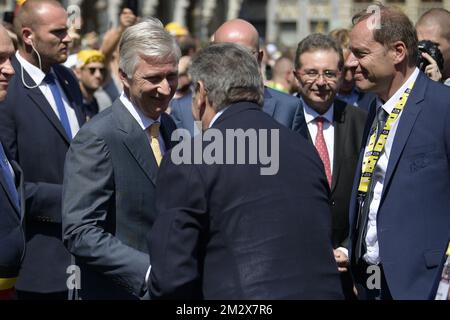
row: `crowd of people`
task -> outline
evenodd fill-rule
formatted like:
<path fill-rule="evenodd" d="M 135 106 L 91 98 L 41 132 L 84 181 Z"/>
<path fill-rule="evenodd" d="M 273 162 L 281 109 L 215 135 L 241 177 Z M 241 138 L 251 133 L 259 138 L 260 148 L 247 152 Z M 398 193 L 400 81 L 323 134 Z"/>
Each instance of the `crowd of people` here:
<path fill-rule="evenodd" d="M 307 35 L 292 52 L 274 54 L 273 46 L 264 46 L 256 27 L 241 18 L 224 22 L 211 36 L 211 43 L 201 45 L 184 27 L 172 22 L 165 26 L 156 18 L 138 18 L 128 7 L 121 11 L 118 26 L 108 31 L 100 40 L 94 35 L 82 38 L 68 23 L 68 13 L 57 0 L 26 0 L 15 13 L 13 24 L 0 27 L 0 299 L 38 300 L 257 299 L 338 299 L 355 300 L 450 299 L 450 241 L 450 11 L 435 8 L 424 13 L 415 26 L 401 10 L 380 4 L 378 13 L 362 11 L 353 17 L 351 28 Z M 373 28 L 373 15 L 379 13 L 379 26 Z"/>

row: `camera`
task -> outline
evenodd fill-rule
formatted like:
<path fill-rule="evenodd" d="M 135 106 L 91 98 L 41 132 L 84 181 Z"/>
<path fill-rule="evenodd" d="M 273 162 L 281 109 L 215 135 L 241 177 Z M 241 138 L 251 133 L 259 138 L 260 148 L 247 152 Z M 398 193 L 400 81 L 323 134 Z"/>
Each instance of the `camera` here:
<path fill-rule="evenodd" d="M 429 40 L 422 40 L 418 42 L 418 49 L 420 53 L 423 52 L 427 53 L 435 60 L 440 71 L 442 72 L 442 71 L 444 64 L 444 60 L 442 54 L 439 49 L 437 44 Z M 419 60 L 418 58 L 417 66 L 421 71 L 425 71 L 425 69 L 430 63 L 424 58 L 420 55 L 419 56 Z"/>

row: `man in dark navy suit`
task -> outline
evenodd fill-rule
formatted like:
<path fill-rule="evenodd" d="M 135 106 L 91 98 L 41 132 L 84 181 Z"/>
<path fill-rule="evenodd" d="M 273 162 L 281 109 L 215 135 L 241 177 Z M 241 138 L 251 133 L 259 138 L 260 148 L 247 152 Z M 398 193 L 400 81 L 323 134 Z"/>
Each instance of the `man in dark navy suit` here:
<path fill-rule="evenodd" d="M 345 63 L 354 70 L 356 84 L 360 90 L 376 93 L 378 99 L 371 107 L 363 138 L 364 144 L 359 158 L 350 206 L 351 267 L 361 297 L 371 299 L 427 299 L 431 295 L 450 227 L 450 90 L 442 84 L 431 80 L 416 68 L 417 54 L 417 37 L 413 25 L 406 15 L 397 9 L 381 6 L 378 17 L 364 11 L 354 17 L 354 26 L 350 35 L 350 56 Z"/>
<path fill-rule="evenodd" d="M 240 44 L 250 50 L 260 64 L 263 57 L 263 52 L 260 48 L 259 43 L 259 35 L 255 27 L 247 21 L 240 19 L 235 19 L 226 22 L 217 29 L 214 35 L 214 43 L 221 43 L 228 42 Z M 284 93 L 265 87 L 264 90 L 264 100 L 263 111 L 270 115 L 277 121 L 283 125 L 291 129 L 295 126 L 295 120 L 300 119 L 294 116 L 299 109 L 300 103 L 296 98 Z M 171 101 L 171 115 L 179 128 L 183 128 L 189 130 L 192 135 L 199 131 L 194 126 L 194 120 L 192 114 L 192 95 L 190 94 L 182 98 Z"/>
<path fill-rule="evenodd" d="M 202 121 L 204 135 L 213 135 L 223 142 L 216 149 L 217 162 L 210 163 L 205 153 L 213 146 L 206 141 L 198 141 L 202 136 L 198 135 L 179 144 L 163 160 L 157 180 L 157 217 L 150 234 L 150 248 L 152 263 L 150 287 L 152 297 L 156 299 L 341 299 L 342 295 L 331 243 L 331 220 L 326 179 L 320 159 L 312 146 L 298 134 L 281 125 L 260 109 L 263 103 L 263 84 L 256 59 L 242 46 L 231 43 L 220 43 L 206 48 L 193 62 L 191 69 L 194 88 L 194 118 Z M 249 159 L 255 157 L 258 144 L 260 149 L 271 150 L 277 160 L 268 167 L 257 162 L 241 162 L 242 148 Z M 239 133 L 249 134 L 249 141 L 230 147 Z M 178 162 L 179 147 L 184 149 L 182 162 Z M 199 143 L 200 151 L 195 147 L 190 157 L 191 146 Z M 269 132 L 271 136 L 269 140 L 263 136 Z M 199 164 L 198 155 L 203 160 Z"/>
<path fill-rule="evenodd" d="M 82 111 L 82 96 L 77 81 L 70 70 L 59 64 L 67 60 L 68 46 L 71 40 L 67 32 L 67 13 L 59 2 L 50 0 L 37 1 L 28 0 L 19 10 L 15 20 L 15 26 L 19 44 L 19 48 L 12 60 L 15 73 L 11 80 L 6 100 L 0 104 L 0 134 L 4 148 L 10 153 L 11 159 L 19 163 L 24 173 L 25 185 L 26 212 L 25 223 L 27 249 L 16 286 L 19 299 L 67 299 L 68 289 L 66 283 L 68 277 L 67 270 L 71 263 L 70 255 L 61 242 L 61 205 L 63 172 L 65 156 L 71 140 L 85 121 L 85 116 Z"/>
<path fill-rule="evenodd" d="M 16 161 L 10 160 L 7 156 L 2 144 L 2 140 L 0 135 L 0 300 L 11 299 L 15 297 L 14 289 L 20 265 L 25 249 L 25 244 L 22 226 L 22 221 L 24 213 L 23 199 L 23 179 L 21 170 Z M 0 25 L 0 102 L 6 98 L 8 83 L 14 72 L 10 59 L 14 52 L 13 44 L 4 27 Z"/>

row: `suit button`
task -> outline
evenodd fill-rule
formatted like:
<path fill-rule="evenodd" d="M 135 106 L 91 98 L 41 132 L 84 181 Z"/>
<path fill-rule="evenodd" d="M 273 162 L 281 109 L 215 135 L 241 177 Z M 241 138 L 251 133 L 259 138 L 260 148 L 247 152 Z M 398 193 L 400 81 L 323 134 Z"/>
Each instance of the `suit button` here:
<path fill-rule="evenodd" d="M 334 207 L 335 206 L 335 202 L 333 199 L 331 202 L 331 206 Z"/>

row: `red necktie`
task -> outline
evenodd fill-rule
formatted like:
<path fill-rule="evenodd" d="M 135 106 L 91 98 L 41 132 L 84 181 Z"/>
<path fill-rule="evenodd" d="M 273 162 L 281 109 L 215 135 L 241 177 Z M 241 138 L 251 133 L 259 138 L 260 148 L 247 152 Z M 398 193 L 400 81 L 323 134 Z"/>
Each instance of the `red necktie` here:
<path fill-rule="evenodd" d="M 324 137 L 323 130 L 324 118 L 322 117 L 318 117 L 314 120 L 316 121 L 317 129 L 317 133 L 316 137 L 315 146 L 324 165 L 325 171 L 329 186 L 331 187 L 331 183 L 332 179 L 330 161 L 328 151 Z"/>

